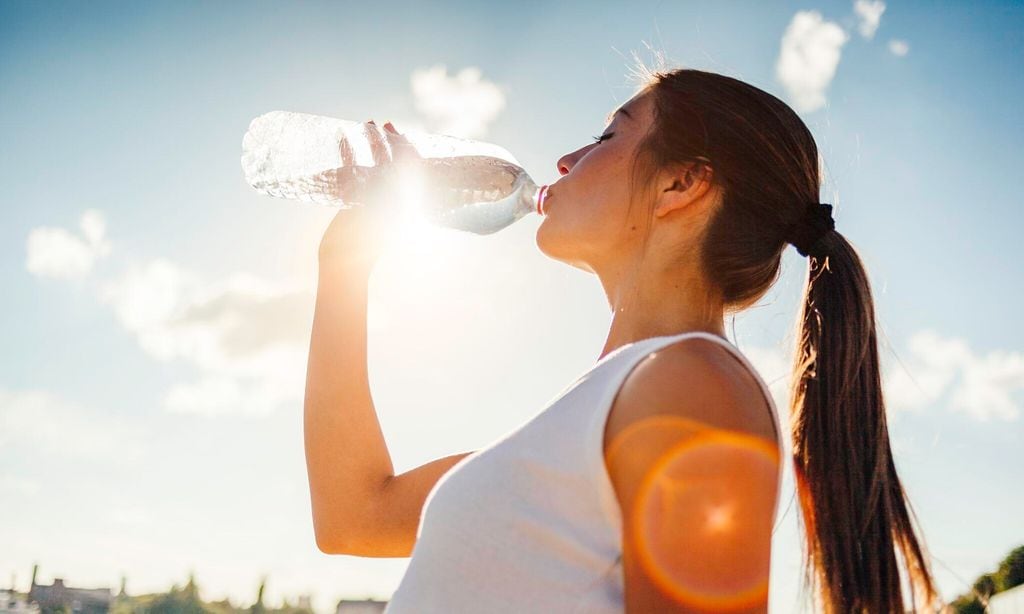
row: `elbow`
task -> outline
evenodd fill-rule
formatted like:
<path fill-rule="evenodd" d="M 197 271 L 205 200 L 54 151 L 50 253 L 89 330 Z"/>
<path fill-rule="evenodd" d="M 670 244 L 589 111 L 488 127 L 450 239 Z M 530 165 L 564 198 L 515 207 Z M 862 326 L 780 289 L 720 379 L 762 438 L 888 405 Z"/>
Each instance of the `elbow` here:
<path fill-rule="evenodd" d="M 341 530 L 337 522 L 327 522 L 325 516 L 314 513 L 313 518 L 313 525 L 315 542 L 319 551 L 325 554 L 344 554 L 346 551 L 345 543 L 347 539 Z"/>
<path fill-rule="evenodd" d="M 343 555 L 367 557 L 390 556 L 380 553 L 379 544 L 373 539 L 356 539 L 335 534 L 330 534 L 322 532 L 316 532 L 316 545 L 320 552 L 330 555 Z"/>
<path fill-rule="evenodd" d="M 328 531 L 323 522 L 317 522 L 317 516 L 314 512 L 313 521 L 313 528 L 315 543 L 319 551 L 325 554 L 336 554 L 338 542 L 333 532 Z"/>
<path fill-rule="evenodd" d="M 319 551 L 325 554 L 333 555 L 346 554 L 350 553 L 350 549 L 347 538 L 335 529 L 328 530 L 323 527 L 315 527 L 314 528 L 315 543 Z"/>
<path fill-rule="evenodd" d="M 319 551 L 325 554 L 341 554 L 343 549 L 339 547 L 338 541 L 331 536 L 329 536 L 322 532 L 315 532 L 315 539 L 316 545 Z"/>
<path fill-rule="evenodd" d="M 314 523 L 314 534 L 316 546 L 321 553 L 333 555 L 342 555 L 367 556 L 367 544 L 372 544 L 374 540 L 368 537 L 368 532 L 354 525 L 349 524 L 343 525 L 336 523 Z"/>
<path fill-rule="evenodd" d="M 313 497 L 312 520 L 316 545 L 321 552 L 327 554 L 340 554 L 364 556 L 368 545 L 372 546 L 377 540 L 378 526 L 373 520 L 377 515 L 362 505 L 357 507 L 352 501 L 365 502 L 366 498 L 353 498 L 346 506 L 331 505 L 326 501 L 318 501 L 318 497 Z"/>
<path fill-rule="evenodd" d="M 396 548 L 393 544 L 386 543 L 380 535 L 373 535 L 367 532 L 353 532 L 343 533 L 336 531 L 327 531 L 317 530 L 315 534 L 316 544 L 319 551 L 329 555 L 344 555 L 362 557 L 410 557 L 411 548 L 403 547 Z"/>

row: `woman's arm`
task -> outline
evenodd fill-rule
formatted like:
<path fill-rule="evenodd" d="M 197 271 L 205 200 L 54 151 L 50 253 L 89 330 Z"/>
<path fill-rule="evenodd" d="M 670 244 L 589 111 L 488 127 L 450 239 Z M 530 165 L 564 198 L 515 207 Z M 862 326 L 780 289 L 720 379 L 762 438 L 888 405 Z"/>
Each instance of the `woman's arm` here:
<path fill-rule="evenodd" d="M 306 378 L 304 410 L 304 439 L 315 535 L 318 548 L 325 553 L 391 557 L 408 556 L 414 546 L 424 500 L 439 479 L 468 452 L 439 459 L 396 476 L 370 393 L 367 366 L 367 308 L 370 273 L 387 239 L 390 226 L 386 194 L 379 203 L 340 210 L 326 230 L 319 248 L 319 275 Z M 382 131 L 368 121 L 367 135 L 376 165 L 389 164 L 394 151 L 412 155 L 403 137 L 388 122 Z"/>
<path fill-rule="evenodd" d="M 394 475 L 393 466 L 372 400 L 368 383 L 366 318 L 370 267 L 363 263 L 321 258 L 307 370 L 304 406 L 304 439 L 314 527 L 318 547 L 325 552 L 337 550 L 347 542 L 372 533 L 373 512 L 385 484 Z"/>
<path fill-rule="evenodd" d="M 369 389 L 366 353 L 366 318 L 368 278 L 359 267 L 321 266 L 309 354 L 304 412 L 305 448 L 317 547 L 324 553 L 374 557 L 404 557 L 410 555 L 416 540 L 423 505 L 431 489 L 443 475 L 470 452 L 447 456 L 396 476 Z"/>

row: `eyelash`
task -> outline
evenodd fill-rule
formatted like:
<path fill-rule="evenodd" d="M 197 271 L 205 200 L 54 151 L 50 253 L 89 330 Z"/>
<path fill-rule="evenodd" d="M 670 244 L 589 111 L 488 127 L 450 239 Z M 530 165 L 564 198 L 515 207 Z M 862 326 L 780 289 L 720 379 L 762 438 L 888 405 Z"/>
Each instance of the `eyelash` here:
<path fill-rule="evenodd" d="M 606 140 L 611 137 L 614 133 L 613 131 L 612 133 L 608 133 L 600 136 L 591 137 L 596 141 L 594 142 L 600 143 L 605 140 Z"/>

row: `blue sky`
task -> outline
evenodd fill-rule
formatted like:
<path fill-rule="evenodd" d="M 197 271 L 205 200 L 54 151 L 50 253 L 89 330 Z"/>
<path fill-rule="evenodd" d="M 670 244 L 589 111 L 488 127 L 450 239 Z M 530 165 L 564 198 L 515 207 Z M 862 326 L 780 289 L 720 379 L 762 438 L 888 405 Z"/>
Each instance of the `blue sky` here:
<path fill-rule="evenodd" d="M 0 183 L 0 279 L 6 289 L 0 356 L 0 568 L 25 590 L 34 561 L 44 582 L 62 576 L 72 585 L 117 587 L 123 573 L 130 593 L 162 589 L 194 572 L 205 597 L 252 601 L 261 575 L 268 574 L 267 601 L 308 593 L 324 613 L 340 598 L 389 597 L 407 560 L 325 556 L 314 545 L 302 444 L 301 403 L 319 236 L 334 212 L 324 207 L 260 196 L 245 183 L 239 163 L 241 138 L 252 118 L 274 109 L 392 122 L 400 129 L 462 130 L 511 150 L 539 184 L 557 180 L 556 159 L 600 132 L 605 114 L 630 97 L 632 51 L 651 63 L 648 43 L 675 64 L 719 72 L 748 81 L 794 105 L 816 137 L 827 170 L 821 201 L 834 203 L 837 227 L 858 247 L 870 271 L 883 339 L 882 354 L 896 464 L 925 531 L 942 593 L 951 598 L 1024 540 L 1024 493 L 1020 488 L 1024 360 L 1021 191 L 1024 6 L 1019 3 L 686 2 L 472 3 L 45 3 L 0 1 Z M 370 325 L 371 385 L 397 472 L 449 454 L 482 448 L 528 419 L 597 359 L 611 317 L 597 279 L 540 255 L 532 239 L 540 219 L 530 216 L 496 234 L 482 237 L 429 227 L 388 250 L 373 274 Z M 758 367 L 785 413 L 786 367 L 806 261 L 788 249 L 782 278 L 759 306 L 727 323 L 730 336 Z M 773 551 L 771 611 L 796 612 L 799 549 L 787 475 Z M 458 123 L 444 108 L 460 108 L 475 121 Z"/>

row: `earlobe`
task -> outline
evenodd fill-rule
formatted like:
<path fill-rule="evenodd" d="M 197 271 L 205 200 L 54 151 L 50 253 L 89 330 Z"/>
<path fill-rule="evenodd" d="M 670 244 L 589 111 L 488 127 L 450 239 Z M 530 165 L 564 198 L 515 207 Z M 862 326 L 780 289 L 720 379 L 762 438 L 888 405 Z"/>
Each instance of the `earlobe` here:
<path fill-rule="evenodd" d="M 661 196 L 660 201 L 655 210 L 655 216 L 659 218 L 663 217 L 672 211 L 684 207 L 688 201 L 685 197 L 686 193 L 686 189 L 680 190 L 674 187 L 666 190 Z"/>

